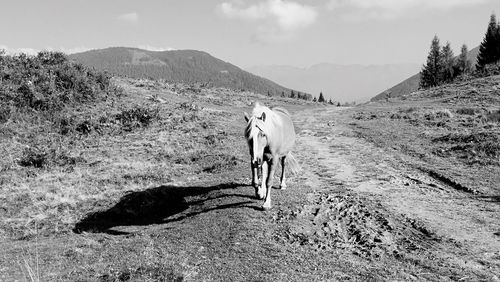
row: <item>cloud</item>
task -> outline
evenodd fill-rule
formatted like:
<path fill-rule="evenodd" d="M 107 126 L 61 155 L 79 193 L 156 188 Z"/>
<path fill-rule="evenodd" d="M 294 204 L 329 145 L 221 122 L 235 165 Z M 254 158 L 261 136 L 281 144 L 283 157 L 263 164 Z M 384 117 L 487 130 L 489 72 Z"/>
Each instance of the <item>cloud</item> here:
<path fill-rule="evenodd" d="M 394 19 L 406 16 L 408 13 L 423 12 L 434 10 L 446 10 L 463 7 L 467 7 L 485 3 L 491 0 L 330 0 L 327 4 L 327 8 L 336 12 L 344 19 L 353 20 L 373 19 L 388 20 Z"/>
<path fill-rule="evenodd" d="M 139 20 L 139 15 L 135 12 L 130 12 L 132 13 L 128 13 L 122 14 L 116 17 L 116 19 L 120 21 L 129 23 L 134 24 L 136 24 Z"/>
<path fill-rule="evenodd" d="M 35 55 L 39 52 L 43 50 L 44 51 L 59 51 L 68 54 L 78 53 L 90 50 L 92 48 L 83 47 L 79 47 L 69 48 L 61 47 L 57 48 L 47 47 L 42 49 L 28 48 L 12 48 L 5 45 L 0 45 L 0 50 L 5 50 L 6 54 L 11 55 L 16 55 L 22 53 L 24 53 L 30 55 Z"/>
<path fill-rule="evenodd" d="M 79 46 L 81 47 L 77 47 L 69 48 L 61 47 L 56 51 L 60 51 L 67 54 L 71 54 L 84 52 L 93 49 L 91 48 L 85 47 L 83 46 Z"/>
<path fill-rule="evenodd" d="M 30 55 L 36 55 L 40 50 L 32 48 L 11 48 L 5 45 L 0 45 L 0 50 L 4 50 L 5 51 L 7 55 L 16 55 L 22 53 L 24 53 Z"/>
<path fill-rule="evenodd" d="M 139 45 L 138 48 L 150 51 L 169 51 L 176 50 L 176 49 L 169 47 L 157 47 L 149 45 Z"/>
<path fill-rule="evenodd" d="M 299 30 L 306 28 L 311 25 L 316 21 L 318 14 L 315 7 L 310 6 L 290 1 L 278 0 L 264 0 L 245 7 L 242 1 L 224 2 L 220 4 L 217 8 L 224 16 L 230 19 L 235 19 L 254 23 L 258 23 L 254 37 L 259 40 L 268 41 L 279 41 L 289 39 Z"/>

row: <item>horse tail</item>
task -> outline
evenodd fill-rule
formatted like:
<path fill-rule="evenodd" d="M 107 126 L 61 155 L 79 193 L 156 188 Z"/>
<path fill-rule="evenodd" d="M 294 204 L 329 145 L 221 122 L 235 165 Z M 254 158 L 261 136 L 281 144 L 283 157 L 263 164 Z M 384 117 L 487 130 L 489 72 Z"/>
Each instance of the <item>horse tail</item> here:
<path fill-rule="evenodd" d="M 301 166 L 291 153 L 290 151 L 286 156 L 285 161 L 285 166 L 293 175 L 297 175 L 301 170 Z"/>

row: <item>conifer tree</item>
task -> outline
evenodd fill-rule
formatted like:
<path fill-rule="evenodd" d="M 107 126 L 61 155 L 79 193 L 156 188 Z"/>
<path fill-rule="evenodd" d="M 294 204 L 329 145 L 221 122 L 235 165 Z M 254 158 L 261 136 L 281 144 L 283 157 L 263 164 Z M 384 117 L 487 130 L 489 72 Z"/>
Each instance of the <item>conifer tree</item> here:
<path fill-rule="evenodd" d="M 440 43 L 439 39 L 436 34 L 432 41 L 430 51 L 428 55 L 426 65 L 424 65 L 421 72 L 420 85 L 421 88 L 426 88 L 435 86 L 439 85 L 441 80 L 442 70 L 442 59 Z"/>
<path fill-rule="evenodd" d="M 447 44 L 443 47 L 441 52 L 442 58 L 442 74 L 441 76 L 442 82 L 450 82 L 453 80 L 454 76 L 454 55 L 449 42 L 447 42 Z"/>
<path fill-rule="evenodd" d="M 468 58 L 468 48 L 466 44 L 463 44 L 461 48 L 461 52 L 457 59 L 456 66 L 456 71 L 457 71 L 456 75 L 465 74 L 467 74 L 471 72 L 471 62 Z"/>
<path fill-rule="evenodd" d="M 325 102 L 325 100 L 322 92 L 321 91 L 318 99 L 318 102 L 323 103 Z"/>
<path fill-rule="evenodd" d="M 486 33 L 482 42 L 480 46 L 478 55 L 476 68 L 483 69 L 486 64 L 495 63 L 500 60 L 500 30 L 499 23 L 497 22 L 495 14 L 491 14 L 490 21 Z"/>
<path fill-rule="evenodd" d="M 290 98 L 295 98 L 295 94 L 293 90 L 291 90 Z"/>

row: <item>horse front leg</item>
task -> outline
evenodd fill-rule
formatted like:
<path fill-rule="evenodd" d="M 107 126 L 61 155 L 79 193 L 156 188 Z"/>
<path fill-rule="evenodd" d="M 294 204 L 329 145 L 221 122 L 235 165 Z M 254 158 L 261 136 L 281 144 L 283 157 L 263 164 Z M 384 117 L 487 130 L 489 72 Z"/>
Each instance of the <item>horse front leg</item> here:
<path fill-rule="evenodd" d="M 286 184 L 285 169 L 285 162 L 286 156 L 283 156 L 281 159 L 281 166 L 282 170 L 280 182 L 280 189 L 285 190 L 287 186 Z"/>
<path fill-rule="evenodd" d="M 259 168 L 258 166 L 251 162 L 252 178 L 252 186 L 253 186 L 255 190 L 256 196 L 258 199 L 262 199 L 264 198 L 264 194 L 261 190 L 261 187 L 259 187 L 259 178 L 258 180 L 259 174 Z"/>
<path fill-rule="evenodd" d="M 260 168 L 261 172 L 261 185 L 257 187 L 256 194 L 257 198 L 261 200 L 264 199 L 266 191 L 266 182 L 268 171 L 268 164 L 265 160 Z"/>
<path fill-rule="evenodd" d="M 265 211 L 266 210 L 271 208 L 271 190 L 273 186 L 273 180 L 276 166 L 277 162 L 277 158 L 273 158 L 269 160 L 268 170 L 267 179 L 263 177 L 263 182 L 266 181 L 266 195 L 264 203 L 262 207 Z M 264 168 L 263 166 L 263 170 L 264 172 Z"/>

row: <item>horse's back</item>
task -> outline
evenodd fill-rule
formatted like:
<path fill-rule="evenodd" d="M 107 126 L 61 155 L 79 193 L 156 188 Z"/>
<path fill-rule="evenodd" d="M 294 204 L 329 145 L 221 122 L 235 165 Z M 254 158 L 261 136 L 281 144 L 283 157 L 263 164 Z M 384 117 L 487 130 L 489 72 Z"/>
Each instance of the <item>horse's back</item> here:
<path fill-rule="evenodd" d="M 276 107 L 272 109 L 277 115 L 280 119 L 281 130 L 279 135 L 281 135 L 279 139 L 280 143 L 280 154 L 287 154 L 291 150 L 295 143 L 295 131 L 293 123 L 291 117 L 289 113 L 286 109 Z"/>

